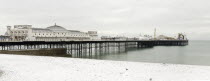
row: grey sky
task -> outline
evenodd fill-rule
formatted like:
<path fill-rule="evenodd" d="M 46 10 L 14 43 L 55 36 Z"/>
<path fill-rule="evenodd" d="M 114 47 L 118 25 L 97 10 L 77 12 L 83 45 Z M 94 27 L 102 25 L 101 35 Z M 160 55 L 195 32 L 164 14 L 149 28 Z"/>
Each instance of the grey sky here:
<path fill-rule="evenodd" d="M 97 30 L 104 34 L 104 33 L 113 34 L 126 34 L 124 33 L 133 34 L 141 34 L 139 33 L 148 34 L 153 34 L 154 28 L 157 28 L 159 34 L 175 35 L 180 32 L 186 33 L 189 39 L 201 39 L 210 40 L 210 0 L 0 0 L 0 34 L 3 34 L 6 30 L 6 25 L 26 24 L 30 24 L 34 27 L 38 27 L 43 28 L 52 25 L 56 22 L 57 24 L 67 28 L 67 29 L 87 31 L 88 30 Z"/>

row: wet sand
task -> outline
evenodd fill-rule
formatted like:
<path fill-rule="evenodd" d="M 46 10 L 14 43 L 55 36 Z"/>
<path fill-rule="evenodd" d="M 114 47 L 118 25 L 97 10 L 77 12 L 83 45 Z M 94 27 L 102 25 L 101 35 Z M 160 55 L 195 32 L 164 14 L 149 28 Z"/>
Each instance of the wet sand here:
<path fill-rule="evenodd" d="M 2 76 L 3 72 L 3 71 L 0 70 L 0 78 Z"/>

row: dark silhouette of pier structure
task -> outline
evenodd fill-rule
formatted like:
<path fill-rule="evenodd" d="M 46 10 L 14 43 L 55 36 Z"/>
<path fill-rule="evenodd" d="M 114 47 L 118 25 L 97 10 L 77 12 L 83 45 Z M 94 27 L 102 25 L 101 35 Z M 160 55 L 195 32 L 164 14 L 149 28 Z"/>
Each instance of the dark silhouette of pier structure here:
<path fill-rule="evenodd" d="M 99 52 L 108 51 L 111 49 L 115 49 L 127 51 L 127 49 L 132 48 L 140 48 L 138 49 L 145 48 L 151 48 L 155 46 L 184 46 L 188 45 L 188 40 L 135 40 L 133 41 L 31 41 L 13 42 L 0 42 L 0 51 L 10 50 L 8 51 L 15 50 L 23 50 L 44 49 L 48 49 L 63 48 L 67 49 L 67 54 L 72 55 L 80 56 L 83 55 L 90 55 L 94 53 L 92 52 L 96 53 Z"/>

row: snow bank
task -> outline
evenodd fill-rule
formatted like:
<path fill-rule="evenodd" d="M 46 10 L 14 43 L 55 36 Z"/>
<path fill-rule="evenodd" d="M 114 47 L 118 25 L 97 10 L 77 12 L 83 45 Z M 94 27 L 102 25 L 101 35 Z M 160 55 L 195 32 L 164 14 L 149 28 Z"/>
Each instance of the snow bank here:
<path fill-rule="evenodd" d="M 2 76 L 0 77 L 0 81 L 150 81 L 150 78 L 152 78 L 152 81 L 210 81 L 210 67 L 208 66 L 199 66 L 183 65 L 169 64 L 147 63 L 128 62 L 114 61 L 93 60 L 85 59 L 66 58 L 58 57 L 49 57 L 33 56 L 11 55 L 0 55 L 0 68 L 3 72 Z"/>

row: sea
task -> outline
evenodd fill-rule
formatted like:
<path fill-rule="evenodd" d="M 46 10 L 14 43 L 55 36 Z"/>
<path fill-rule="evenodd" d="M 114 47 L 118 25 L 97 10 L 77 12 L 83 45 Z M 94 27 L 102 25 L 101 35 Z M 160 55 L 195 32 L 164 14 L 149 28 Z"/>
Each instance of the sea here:
<path fill-rule="evenodd" d="M 138 49 L 136 48 L 132 48 L 127 51 L 113 51 L 113 52 L 97 54 L 89 56 L 81 57 L 78 58 L 90 59 L 107 60 L 121 61 L 140 62 L 159 63 L 177 64 L 198 65 L 203 65 L 210 66 L 210 41 L 206 41 L 192 40 L 194 41 L 189 41 L 189 45 L 185 46 L 155 46 L 151 48 L 142 48 Z"/>

